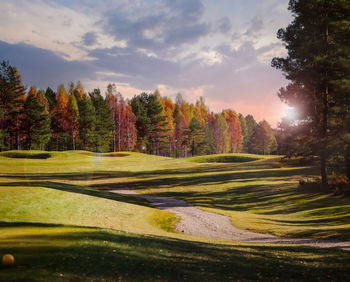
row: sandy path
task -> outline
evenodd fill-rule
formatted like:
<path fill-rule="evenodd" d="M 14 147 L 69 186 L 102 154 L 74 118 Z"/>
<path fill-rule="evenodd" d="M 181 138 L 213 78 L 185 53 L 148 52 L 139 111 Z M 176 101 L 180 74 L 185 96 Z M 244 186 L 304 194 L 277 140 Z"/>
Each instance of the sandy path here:
<path fill-rule="evenodd" d="M 147 200 L 156 208 L 173 212 L 180 216 L 181 219 L 177 226 L 177 231 L 187 234 L 192 235 L 211 238 L 249 242 L 260 243 L 293 244 L 299 244 L 327 248 L 339 248 L 345 250 L 350 251 L 350 241 L 337 241 L 310 239 L 305 239 L 287 238 L 279 237 L 267 234 L 256 233 L 239 229 L 233 226 L 229 218 L 225 216 L 201 210 L 186 202 L 175 198 L 153 196 L 149 195 L 139 194 L 132 190 L 114 190 L 110 192 L 132 195 L 143 198 Z"/>

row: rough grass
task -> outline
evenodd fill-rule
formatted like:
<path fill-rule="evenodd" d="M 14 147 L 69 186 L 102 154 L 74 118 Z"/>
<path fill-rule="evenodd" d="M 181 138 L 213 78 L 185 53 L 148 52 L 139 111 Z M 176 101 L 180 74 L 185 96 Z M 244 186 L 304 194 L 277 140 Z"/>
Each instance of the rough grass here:
<path fill-rule="evenodd" d="M 232 223 L 241 228 L 286 236 L 302 237 L 350 239 L 350 198 L 305 191 L 297 187 L 300 179 L 313 176 L 318 172 L 312 167 L 300 167 L 280 162 L 280 158 L 267 156 L 257 161 L 234 163 L 199 163 L 186 159 L 173 159 L 134 153 L 115 158 L 81 151 L 72 152 L 50 152 L 51 157 L 47 159 L 10 158 L 0 155 L 0 254 L 13 253 L 16 258 L 15 268 L 0 269 L 0 280 L 72 280 L 76 281 L 107 280 L 191 280 L 198 281 L 215 280 L 219 281 L 240 280 L 348 280 L 349 253 L 341 251 L 308 247 L 264 245 L 216 241 L 174 233 L 173 228 L 179 219 L 171 213 L 154 209 L 143 199 L 108 192 L 117 189 L 136 189 L 140 192 L 182 198 L 200 208 L 230 216 Z"/>

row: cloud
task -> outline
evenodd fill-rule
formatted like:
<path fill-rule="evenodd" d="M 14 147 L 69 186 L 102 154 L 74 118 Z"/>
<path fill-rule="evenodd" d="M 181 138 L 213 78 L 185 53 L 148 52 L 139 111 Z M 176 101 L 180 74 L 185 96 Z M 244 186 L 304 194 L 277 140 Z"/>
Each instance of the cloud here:
<path fill-rule="evenodd" d="M 16 66 L 22 77 L 24 82 L 27 86 L 34 85 L 41 88 L 46 88 L 48 85 L 54 89 L 61 83 L 68 84 L 68 82 L 73 81 L 87 79 L 92 79 L 97 68 L 88 62 L 78 61 L 68 61 L 51 51 L 31 46 L 23 43 L 19 44 L 9 44 L 0 40 L 0 60 L 8 60 L 10 64 Z"/>
<path fill-rule="evenodd" d="M 224 17 L 217 21 L 218 25 L 218 31 L 219 31 L 224 34 L 226 34 L 230 32 L 232 28 L 232 25 L 230 19 L 228 17 Z"/>
<path fill-rule="evenodd" d="M 115 82 L 125 96 L 136 94 L 140 91 L 151 91 L 158 88 L 172 98 L 179 92 L 183 93 L 187 100 L 193 102 L 199 95 L 203 95 L 211 108 L 217 111 L 229 107 L 246 114 L 250 111 L 259 118 L 277 116 L 277 108 L 280 103 L 275 93 L 285 82 L 281 74 L 270 67 L 270 57 L 282 54 L 282 48 L 275 35 L 277 29 L 284 26 L 288 19 L 279 8 L 273 8 L 280 0 L 267 0 L 235 1 L 218 1 L 214 6 L 206 0 L 102 0 L 98 2 L 94 0 L 54 1 L 35 0 L 31 1 L 19 0 L 3 0 L 0 10 L 3 16 L 0 21 L 0 59 L 9 59 L 10 63 L 17 66 L 26 84 L 34 84 L 39 87 L 57 87 L 60 83 L 81 80 L 88 89 L 103 87 L 109 82 Z"/>
<path fill-rule="evenodd" d="M 97 34 L 94 32 L 87 32 L 87 34 L 86 32 L 82 38 L 82 41 L 83 45 L 89 46 L 97 44 Z"/>
<path fill-rule="evenodd" d="M 161 1 L 147 2 L 132 1 L 118 5 L 115 9 L 111 9 L 104 14 L 102 22 L 105 30 L 117 40 L 124 39 L 127 43 L 128 47 L 135 48 L 142 48 L 158 55 L 165 55 L 176 48 L 178 52 L 183 45 L 196 42 L 202 37 L 211 33 L 211 25 L 202 19 L 204 12 L 204 4 L 199 0 L 165 0 Z"/>

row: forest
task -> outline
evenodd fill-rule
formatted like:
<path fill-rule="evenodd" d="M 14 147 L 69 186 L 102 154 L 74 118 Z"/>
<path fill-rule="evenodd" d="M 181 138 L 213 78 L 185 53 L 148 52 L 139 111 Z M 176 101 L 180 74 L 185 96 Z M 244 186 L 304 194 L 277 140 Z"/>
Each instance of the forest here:
<path fill-rule="evenodd" d="M 157 89 L 154 93 L 143 93 L 136 95 L 131 99 L 126 99 L 118 92 L 114 83 L 108 84 L 105 96 L 98 88 L 86 94 L 81 82 L 70 83 L 67 88 L 62 84 L 58 87 L 56 92 L 49 87 L 45 90 L 37 88 L 33 86 L 28 89 L 23 86 L 22 79 L 15 66 L 3 60 L 0 71 L 0 150 L 31 150 L 36 149 L 53 151 L 74 150 L 88 150 L 96 152 L 121 151 L 134 151 L 164 156 L 183 157 L 208 154 L 245 152 L 261 154 L 272 154 L 278 152 L 278 145 L 275 136 L 275 132 L 265 120 L 258 123 L 252 115 L 243 116 L 230 109 L 223 110 L 220 114 L 210 111 L 202 97 L 195 104 L 186 102 L 179 93 L 174 103 L 170 98 L 162 96 Z"/>

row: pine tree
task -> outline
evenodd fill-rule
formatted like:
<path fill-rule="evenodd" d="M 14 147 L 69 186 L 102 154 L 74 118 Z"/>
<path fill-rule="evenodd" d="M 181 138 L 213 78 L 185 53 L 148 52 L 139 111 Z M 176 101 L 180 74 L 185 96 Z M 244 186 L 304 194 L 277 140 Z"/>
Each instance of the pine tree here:
<path fill-rule="evenodd" d="M 195 117 L 193 117 L 190 122 L 188 131 L 186 131 L 185 135 L 185 139 L 188 147 L 190 148 L 190 152 L 192 156 L 204 154 L 206 147 L 208 144 L 206 138 L 206 134 L 205 129 L 199 122 Z"/>
<path fill-rule="evenodd" d="M 245 117 L 246 125 L 246 139 L 245 141 L 247 145 L 247 152 L 251 153 L 249 146 L 250 142 L 251 142 L 251 138 L 253 134 L 254 130 L 258 124 L 257 123 L 252 115 L 248 115 Z"/>
<path fill-rule="evenodd" d="M 95 129 L 96 115 L 94 106 L 90 98 L 85 95 L 84 95 L 82 99 L 78 102 L 79 114 L 79 136 L 82 142 L 82 149 L 87 150 L 96 149 L 94 148 L 95 134 Z"/>
<path fill-rule="evenodd" d="M 44 113 L 45 107 L 39 104 L 37 97 L 33 94 L 36 91 L 32 91 L 30 95 L 26 99 L 23 108 L 25 115 L 22 119 L 22 124 L 26 139 L 25 140 L 26 147 L 30 150 L 34 148 L 37 149 L 43 149 L 44 147 L 49 141 L 51 135 L 50 126 L 50 120 L 47 114 Z"/>
<path fill-rule="evenodd" d="M 111 140 L 113 132 L 113 117 L 112 112 L 108 105 L 108 102 L 102 96 L 99 89 L 94 89 L 94 91 L 89 94 L 95 109 L 96 116 L 95 127 L 95 151 L 100 152 L 105 152 L 110 150 Z"/>
<path fill-rule="evenodd" d="M 73 150 L 77 149 L 76 148 L 76 138 L 78 134 L 79 126 L 79 111 L 76 99 L 74 95 L 70 95 L 68 104 L 67 111 L 70 128 L 70 132 L 72 140 Z"/>
<path fill-rule="evenodd" d="M 339 119 L 340 115 L 348 116 L 349 107 L 350 55 L 349 45 L 350 41 L 350 15 L 349 11 L 350 5 L 349 1 L 341 0 L 330 1 L 322 0 L 290 0 L 289 9 L 295 18 L 287 28 L 278 30 L 278 38 L 284 42 L 288 53 L 287 58 L 273 58 L 272 66 L 281 70 L 291 83 L 287 87 L 280 90 L 279 97 L 293 107 L 297 107 L 299 114 L 299 124 L 301 128 L 299 138 L 299 153 L 303 155 L 318 155 L 320 159 L 320 170 L 322 178 L 322 186 L 327 189 L 328 185 L 327 169 L 329 159 L 337 150 L 337 145 L 341 144 L 342 137 L 347 130 L 338 130 L 346 127 Z M 345 108 L 339 111 L 343 107 Z"/>
<path fill-rule="evenodd" d="M 20 131 L 21 126 L 20 123 L 24 100 L 25 94 L 25 89 L 22 84 L 21 77 L 18 72 L 16 68 L 12 66 L 7 62 L 3 61 L 0 65 L 0 110 L 1 114 L 0 125 L 0 138 L 3 138 L 0 142 L 0 150 L 9 149 L 19 149 L 21 140 Z"/>
<path fill-rule="evenodd" d="M 136 118 L 136 128 L 138 136 L 137 146 L 138 150 L 142 151 L 146 150 L 150 153 L 160 154 L 160 150 L 161 144 L 166 136 L 164 128 L 166 124 L 166 117 L 162 115 L 163 109 L 161 105 L 157 99 L 157 95 L 153 94 L 141 93 L 140 95 L 136 96 L 131 100 L 131 104 L 133 112 Z"/>
<path fill-rule="evenodd" d="M 49 112 L 51 113 L 56 106 L 57 104 L 57 97 L 55 92 L 49 87 L 48 87 L 45 92 L 45 96 L 48 102 L 49 106 Z"/>

